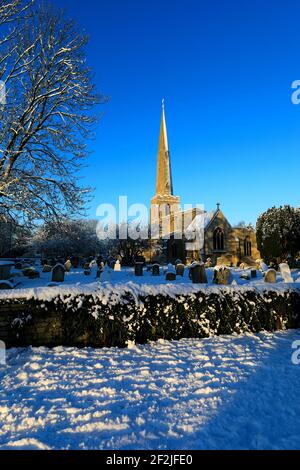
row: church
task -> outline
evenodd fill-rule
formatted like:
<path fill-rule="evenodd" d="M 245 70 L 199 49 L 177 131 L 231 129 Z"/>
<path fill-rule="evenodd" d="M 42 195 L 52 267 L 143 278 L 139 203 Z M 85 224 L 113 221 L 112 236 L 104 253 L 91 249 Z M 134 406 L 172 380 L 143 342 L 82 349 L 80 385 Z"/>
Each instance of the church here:
<path fill-rule="evenodd" d="M 208 212 L 201 208 L 194 208 L 183 211 L 180 206 L 180 196 L 174 196 L 170 153 L 165 114 L 165 107 L 163 101 L 157 163 L 156 192 L 151 201 L 151 226 L 156 228 L 156 236 L 153 240 L 150 258 L 152 262 L 159 261 L 164 261 L 172 263 L 179 259 L 185 262 L 201 260 L 205 262 L 211 260 L 212 264 L 237 265 L 244 263 L 250 266 L 255 265 L 255 261 L 261 257 L 257 248 L 256 233 L 252 228 L 244 227 L 233 227 L 228 220 L 221 209 L 220 203 L 215 210 Z M 197 234 L 201 234 L 197 238 L 197 242 L 191 242 L 189 234 Z M 185 236 L 177 236 L 180 231 Z M 163 250 L 158 249 L 159 243 Z"/>

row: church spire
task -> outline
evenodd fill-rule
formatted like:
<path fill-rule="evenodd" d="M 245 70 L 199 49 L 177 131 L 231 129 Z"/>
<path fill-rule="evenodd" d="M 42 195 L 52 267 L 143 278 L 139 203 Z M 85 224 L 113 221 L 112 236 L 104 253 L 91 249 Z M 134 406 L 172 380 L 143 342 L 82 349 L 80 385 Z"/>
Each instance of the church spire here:
<path fill-rule="evenodd" d="M 166 195 L 173 196 L 173 189 L 171 167 L 169 147 L 165 115 L 165 110 L 164 99 L 162 102 L 162 112 L 160 132 L 158 154 L 157 172 L 156 187 L 156 195 Z"/>

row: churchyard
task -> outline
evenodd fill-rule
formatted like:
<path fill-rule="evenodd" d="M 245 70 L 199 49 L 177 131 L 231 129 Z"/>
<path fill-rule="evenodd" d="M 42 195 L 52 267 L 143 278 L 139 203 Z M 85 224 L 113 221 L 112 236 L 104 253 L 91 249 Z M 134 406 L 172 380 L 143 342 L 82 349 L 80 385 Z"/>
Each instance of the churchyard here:
<path fill-rule="evenodd" d="M 9 259 L 0 261 L 0 290 L 7 291 L 24 289 L 52 287 L 75 286 L 80 290 L 80 285 L 84 286 L 96 283 L 102 284 L 107 283 L 114 285 L 122 283 L 131 282 L 138 284 L 160 285 L 175 284 L 200 284 L 204 286 L 257 286 L 266 287 L 270 284 L 274 284 L 286 289 L 288 284 L 300 284 L 300 269 L 290 269 L 287 263 L 280 264 L 276 270 L 259 260 L 256 267 L 251 266 L 229 267 L 224 266 L 208 267 L 203 263 L 193 263 L 185 266 L 179 259 L 176 265 L 145 264 L 141 262 L 137 262 L 134 267 L 122 267 L 120 261 L 112 261 L 105 263 L 101 260 L 97 265 L 97 260 L 71 262 L 70 260 L 53 260 L 49 263 L 38 259 L 13 260 Z M 6 296 L 4 291 L 1 296 Z"/>

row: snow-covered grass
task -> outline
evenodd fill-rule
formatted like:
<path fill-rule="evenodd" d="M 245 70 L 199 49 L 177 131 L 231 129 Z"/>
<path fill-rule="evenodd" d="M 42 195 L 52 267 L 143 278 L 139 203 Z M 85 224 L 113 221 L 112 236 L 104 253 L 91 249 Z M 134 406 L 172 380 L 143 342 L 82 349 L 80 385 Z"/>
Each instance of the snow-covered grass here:
<path fill-rule="evenodd" d="M 300 340 L 300 331 L 289 331 L 274 334 L 262 333 L 258 335 L 226 336 L 200 340 L 163 341 L 143 346 L 132 345 L 127 350 L 113 349 L 102 350 L 65 348 L 13 349 L 7 352 L 7 366 L 0 366 L 1 391 L 0 396 L 0 448 L 71 449 L 300 449 L 300 366 L 293 365 L 291 361 L 293 341 Z"/>
<path fill-rule="evenodd" d="M 224 286 L 218 286 L 213 284 L 213 269 L 207 269 L 208 284 L 192 284 L 188 274 L 188 269 L 186 269 L 184 277 L 178 276 L 174 282 L 168 283 L 162 270 L 161 276 L 155 277 L 145 270 L 143 277 L 135 277 L 133 268 L 123 268 L 121 272 L 116 272 L 112 271 L 109 281 L 101 282 L 95 278 L 95 272 L 89 276 L 85 276 L 82 269 L 73 270 L 65 275 L 65 282 L 57 285 L 51 285 L 51 273 L 40 273 L 41 277 L 39 279 L 31 280 L 23 276 L 19 272 L 13 272 L 18 275 L 16 279 L 17 287 L 11 291 L 7 290 L 0 291 L 0 299 L 28 298 L 36 298 L 42 300 L 50 300 L 58 296 L 63 296 L 85 294 L 105 295 L 113 290 L 116 292 L 123 293 L 130 290 L 135 296 L 139 295 L 143 296 L 151 294 L 155 295 L 162 294 L 176 295 L 179 294 L 196 292 L 200 290 L 213 290 L 214 292 L 224 288 Z M 244 289 L 252 288 L 260 290 L 268 289 L 269 290 L 284 291 L 290 289 L 300 289 L 300 270 L 293 271 L 292 276 L 295 283 L 289 284 L 284 283 L 281 275 L 277 273 L 277 283 L 273 284 L 265 283 L 262 272 L 258 271 L 256 279 L 247 280 L 241 279 L 241 275 L 251 271 L 237 268 L 232 268 L 232 278 L 235 283 L 229 289 Z"/>

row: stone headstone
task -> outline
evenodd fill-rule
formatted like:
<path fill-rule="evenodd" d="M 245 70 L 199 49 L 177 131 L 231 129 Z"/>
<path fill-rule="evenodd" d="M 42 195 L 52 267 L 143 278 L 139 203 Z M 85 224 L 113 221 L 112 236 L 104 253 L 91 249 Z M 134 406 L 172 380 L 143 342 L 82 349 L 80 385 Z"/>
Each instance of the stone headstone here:
<path fill-rule="evenodd" d="M 40 278 L 40 273 L 38 271 L 34 270 L 33 270 L 29 272 L 27 277 L 31 280 L 38 279 Z"/>
<path fill-rule="evenodd" d="M 79 257 L 74 256 L 74 257 L 71 258 L 71 261 L 73 268 L 77 269 L 79 266 L 80 262 Z"/>
<path fill-rule="evenodd" d="M 110 269 L 114 270 L 114 269 L 116 262 L 115 260 L 110 260 L 108 263 L 108 264 L 110 268 Z"/>
<path fill-rule="evenodd" d="M 117 272 L 121 272 L 121 264 L 119 260 L 117 260 L 114 267 L 114 271 Z"/>
<path fill-rule="evenodd" d="M 97 273 L 99 269 L 98 264 L 96 259 L 95 259 L 91 261 L 89 265 L 89 269 L 85 270 L 90 272 L 89 273 L 85 275 L 91 275 L 95 278 L 97 278 Z"/>
<path fill-rule="evenodd" d="M 172 282 L 176 280 L 176 273 L 172 272 L 167 272 L 166 275 L 166 281 L 168 282 Z"/>
<path fill-rule="evenodd" d="M 71 271 L 72 265 L 71 261 L 69 260 L 68 259 L 64 265 L 65 269 L 65 271 L 69 273 Z"/>
<path fill-rule="evenodd" d="M 32 280 L 40 278 L 40 275 L 38 271 L 33 267 L 28 267 L 30 268 L 26 268 L 22 271 L 24 276 Z"/>
<path fill-rule="evenodd" d="M 160 276 L 160 265 L 158 264 L 154 264 L 152 267 L 152 276 Z"/>
<path fill-rule="evenodd" d="M 12 269 L 14 265 L 13 263 L 5 262 L 0 262 L 0 280 L 9 280 L 11 277 L 11 269 Z"/>
<path fill-rule="evenodd" d="M 193 284 L 207 284 L 208 282 L 204 263 L 198 263 L 194 262 L 190 267 L 190 274 L 189 274 Z"/>
<path fill-rule="evenodd" d="M 252 279 L 257 278 L 257 270 L 256 269 L 252 269 L 251 272 L 251 277 Z"/>
<path fill-rule="evenodd" d="M 264 277 L 264 281 L 267 283 L 276 283 L 277 275 L 276 271 L 273 269 L 268 269 Z"/>
<path fill-rule="evenodd" d="M 241 263 L 239 266 L 240 269 L 245 270 L 249 269 L 249 266 L 245 263 Z"/>
<path fill-rule="evenodd" d="M 229 285 L 231 281 L 232 275 L 231 277 L 231 272 L 229 268 L 224 266 L 214 270 L 214 277 L 213 282 L 218 285 Z"/>
<path fill-rule="evenodd" d="M 294 283 L 294 281 L 291 275 L 291 271 L 289 266 L 287 263 L 283 263 L 279 265 L 280 271 L 282 276 L 285 283 Z"/>
<path fill-rule="evenodd" d="M 185 265 L 181 263 L 180 263 L 176 265 L 176 272 L 177 276 L 179 276 L 183 277 L 185 272 Z"/>
<path fill-rule="evenodd" d="M 65 279 L 65 269 L 63 265 L 59 264 L 57 264 L 52 270 L 52 282 L 57 283 L 63 283 Z"/>
<path fill-rule="evenodd" d="M 136 262 L 135 265 L 135 276 L 138 277 L 142 277 L 143 275 L 143 269 L 144 263 L 142 262 Z"/>
<path fill-rule="evenodd" d="M 44 265 L 42 271 L 44 273 L 50 273 L 52 270 L 53 269 L 52 266 L 48 265 Z"/>

